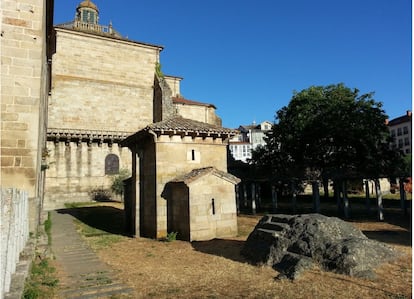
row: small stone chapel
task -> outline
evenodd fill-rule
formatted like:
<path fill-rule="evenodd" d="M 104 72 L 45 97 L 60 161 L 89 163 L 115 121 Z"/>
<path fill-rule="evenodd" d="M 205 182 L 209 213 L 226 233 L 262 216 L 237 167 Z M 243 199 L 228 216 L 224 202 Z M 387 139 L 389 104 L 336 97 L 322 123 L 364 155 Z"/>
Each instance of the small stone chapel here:
<path fill-rule="evenodd" d="M 240 180 L 227 172 L 227 141 L 235 134 L 234 130 L 177 116 L 151 124 L 122 141 L 120 145 L 129 147 L 132 152 L 132 176 L 126 189 L 125 207 L 128 230 L 133 235 L 154 238 L 161 238 L 172 232 L 178 232 L 177 238 L 189 241 L 198 241 L 237 235 L 237 218 L 235 186 Z"/>

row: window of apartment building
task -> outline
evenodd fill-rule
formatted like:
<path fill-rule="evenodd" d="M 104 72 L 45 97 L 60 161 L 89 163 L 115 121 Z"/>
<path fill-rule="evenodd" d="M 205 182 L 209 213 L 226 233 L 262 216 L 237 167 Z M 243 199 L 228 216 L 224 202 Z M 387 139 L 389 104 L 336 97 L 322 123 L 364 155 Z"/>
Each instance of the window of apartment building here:
<path fill-rule="evenodd" d="M 402 135 L 402 128 L 398 128 L 397 131 L 397 135 L 400 136 Z"/>
<path fill-rule="evenodd" d="M 409 138 L 407 137 L 405 137 L 404 140 L 404 145 L 406 145 L 406 146 L 410 144 Z"/>
<path fill-rule="evenodd" d="M 403 139 L 399 139 L 398 142 L 398 148 L 402 148 L 403 146 Z"/>
<path fill-rule="evenodd" d="M 391 137 L 395 137 L 396 136 L 395 131 L 395 129 L 392 129 L 391 132 Z"/>
<path fill-rule="evenodd" d="M 410 153 L 410 149 L 406 148 L 408 149 L 405 149 L 405 153 L 408 154 Z"/>
<path fill-rule="evenodd" d="M 403 128 L 403 132 L 404 136 L 406 134 L 408 134 L 408 128 L 409 127 L 405 126 Z"/>

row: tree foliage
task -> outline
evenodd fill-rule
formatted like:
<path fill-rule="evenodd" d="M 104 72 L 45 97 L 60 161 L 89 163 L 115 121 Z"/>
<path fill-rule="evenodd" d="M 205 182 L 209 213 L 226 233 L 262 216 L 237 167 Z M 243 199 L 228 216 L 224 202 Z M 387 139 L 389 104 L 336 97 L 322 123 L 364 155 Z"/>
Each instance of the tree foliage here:
<path fill-rule="evenodd" d="M 288 106 L 281 108 L 276 114 L 276 122 L 266 139 L 266 146 L 259 148 L 253 152 L 252 162 L 274 176 L 281 177 L 293 177 L 313 179 L 328 178 L 359 177 L 374 178 L 386 175 L 396 175 L 402 160 L 398 153 L 390 149 L 390 136 L 386 123 L 387 116 L 382 108 L 382 104 L 373 99 L 373 93 L 364 94 L 360 95 L 358 89 L 351 89 L 341 84 L 325 86 L 313 86 L 300 92 L 295 92 Z"/>
<path fill-rule="evenodd" d="M 123 196 L 122 195 L 124 194 L 124 180 L 131 176 L 131 175 L 128 169 L 120 169 L 119 173 L 118 174 L 113 176 L 112 178 L 112 182 L 111 189 L 114 194 Z"/>

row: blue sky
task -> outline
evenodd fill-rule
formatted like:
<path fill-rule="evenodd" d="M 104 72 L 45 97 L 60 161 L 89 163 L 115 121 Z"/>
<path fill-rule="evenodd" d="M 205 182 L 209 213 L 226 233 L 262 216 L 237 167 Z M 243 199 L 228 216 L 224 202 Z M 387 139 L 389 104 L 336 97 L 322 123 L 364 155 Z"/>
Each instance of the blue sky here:
<path fill-rule="evenodd" d="M 293 93 L 314 85 L 325 85 L 342 83 L 351 88 L 358 88 L 361 93 L 375 92 L 375 99 L 383 103 L 383 108 L 391 119 L 404 114 L 412 105 L 412 43 L 411 0 L 211 0 L 207 1 L 187 0 L 166 1 L 138 0 L 113 1 L 95 0 L 100 12 L 100 23 L 108 25 L 111 20 L 115 29 L 132 40 L 165 46 L 161 56 L 162 69 L 165 74 L 182 77 L 181 92 L 185 98 L 215 105 L 225 127 L 233 128 L 265 120 L 274 121 L 275 112 L 289 103 Z M 79 0 L 55 0 L 55 24 L 73 20 Z"/>

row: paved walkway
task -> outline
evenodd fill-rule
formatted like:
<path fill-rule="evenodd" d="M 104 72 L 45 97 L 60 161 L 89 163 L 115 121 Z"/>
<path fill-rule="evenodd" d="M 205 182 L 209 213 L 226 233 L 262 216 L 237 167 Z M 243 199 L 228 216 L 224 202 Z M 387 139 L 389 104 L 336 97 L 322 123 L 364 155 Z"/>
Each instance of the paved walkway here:
<path fill-rule="evenodd" d="M 54 211 L 51 213 L 52 223 L 52 251 L 63 273 L 63 277 L 60 278 L 60 283 L 59 298 L 80 298 L 84 299 L 93 298 L 130 298 L 133 290 L 120 282 L 116 279 L 116 275 L 110 267 L 99 259 L 94 251 L 89 247 L 76 230 L 73 216 L 67 213 L 60 211 Z"/>

